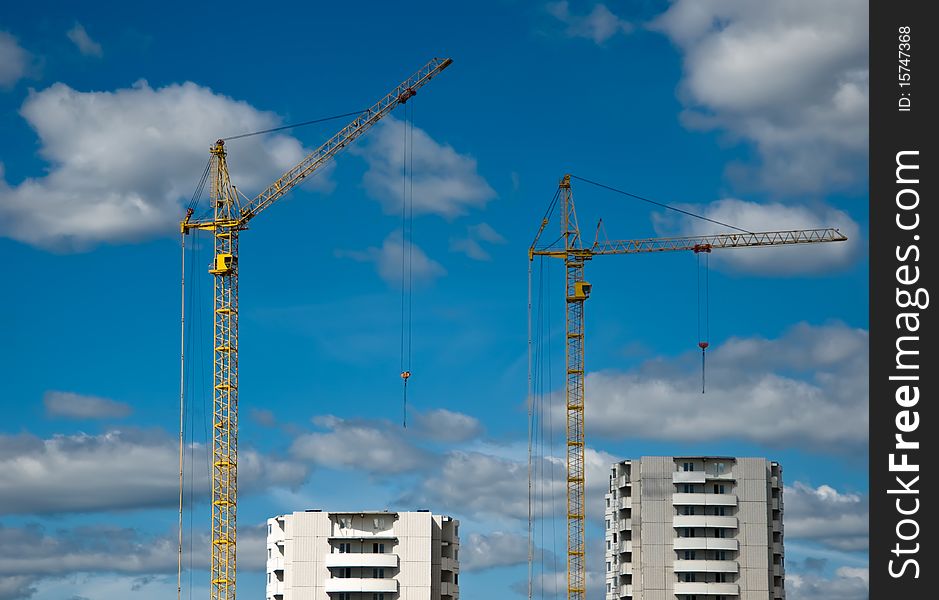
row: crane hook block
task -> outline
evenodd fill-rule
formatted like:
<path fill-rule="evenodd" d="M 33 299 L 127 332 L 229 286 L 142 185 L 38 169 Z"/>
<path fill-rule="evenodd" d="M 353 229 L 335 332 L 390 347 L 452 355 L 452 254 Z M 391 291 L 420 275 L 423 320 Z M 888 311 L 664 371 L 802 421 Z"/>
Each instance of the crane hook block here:
<path fill-rule="evenodd" d="M 703 353 L 709 346 L 709 343 L 705 341 L 703 341 L 698 343 L 698 345 L 701 349 Z"/>
<path fill-rule="evenodd" d="M 403 371 L 400 376 L 406 383 L 411 374 L 410 371 Z"/>
<path fill-rule="evenodd" d="M 216 275 L 224 275 L 230 273 L 233 269 L 238 260 L 231 254 L 223 253 L 217 255 L 215 264 L 213 268 L 209 270 L 210 273 Z"/>
<path fill-rule="evenodd" d="M 585 301 L 589 296 L 592 288 L 592 284 L 585 282 L 574 282 L 574 295 L 567 298 L 568 302 Z"/>

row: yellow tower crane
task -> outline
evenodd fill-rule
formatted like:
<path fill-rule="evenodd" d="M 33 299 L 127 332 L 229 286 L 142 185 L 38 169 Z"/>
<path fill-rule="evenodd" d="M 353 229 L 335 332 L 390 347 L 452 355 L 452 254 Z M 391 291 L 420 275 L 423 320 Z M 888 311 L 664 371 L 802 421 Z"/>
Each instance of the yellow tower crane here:
<path fill-rule="evenodd" d="M 847 237 L 832 228 L 780 231 L 730 233 L 699 236 L 667 237 L 610 241 L 596 240 L 592 246 L 585 247 L 579 229 L 571 188 L 571 175 L 564 175 L 559 184 L 561 237 L 564 247 L 538 246 L 539 240 L 550 220 L 546 214 L 529 250 L 530 262 L 536 255 L 564 259 L 566 271 L 566 385 L 567 547 L 568 600 L 584 600 L 586 595 L 585 536 L 585 444 L 584 421 L 585 392 L 584 347 L 584 302 L 589 297 L 592 285 L 584 279 L 584 264 L 595 256 L 678 251 L 709 252 L 716 249 L 807 244 L 846 241 Z"/>
<path fill-rule="evenodd" d="M 194 230 L 210 231 L 214 239 L 214 260 L 209 271 L 214 277 L 214 332 L 211 558 L 210 590 L 212 600 L 235 600 L 236 573 L 237 442 L 238 428 L 238 274 L 238 245 L 240 232 L 245 229 L 250 221 L 283 197 L 306 178 L 321 169 L 335 156 L 399 105 L 408 101 L 418 90 L 452 63 L 450 58 L 434 58 L 353 120 L 254 198 L 240 197 L 229 176 L 224 140 L 218 140 L 210 150 L 212 213 L 207 217 L 194 219 L 190 208 L 181 224 L 182 235 Z"/>

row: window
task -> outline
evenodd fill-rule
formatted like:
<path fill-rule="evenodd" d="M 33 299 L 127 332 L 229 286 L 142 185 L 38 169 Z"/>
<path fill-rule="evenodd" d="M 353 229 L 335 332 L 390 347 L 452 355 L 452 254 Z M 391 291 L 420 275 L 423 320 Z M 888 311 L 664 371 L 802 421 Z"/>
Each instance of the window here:
<path fill-rule="evenodd" d="M 718 474 L 723 474 L 725 471 L 725 463 L 721 462 L 717 462 L 715 468 L 715 472 Z"/>
<path fill-rule="evenodd" d="M 459 573 L 454 573 L 454 585 L 459 585 Z"/>
<path fill-rule="evenodd" d="M 723 550 L 719 550 L 715 552 L 715 559 L 718 560 L 726 560 L 726 552 Z"/>
<path fill-rule="evenodd" d="M 693 572 L 686 572 L 681 574 L 681 581 L 686 582 L 695 582 L 696 580 L 696 574 Z"/>
<path fill-rule="evenodd" d="M 692 528 L 684 528 L 684 537 L 695 537 L 695 530 Z"/>
<path fill-rule="evenodd" d="M 693 515 L 695 514 L 693 506 L 686 505 L 682 507 L 682 514 L 685 515 Z"/>
<path fill-rule="evenodd" d="M 613 543 L 616 543 L 617 541 L 617 534 L 615 531 L 613 534 Z"/>
<path fill-rule="evenodd" d="M 714 531 L 714 537 L 719 538 L 724 538 L 726 533 L 726 530 L 721 528 L 715 528 Z"/>
<path fill-rule="evenodd" d="M 454 560 L 458 560 L 459 556 L 459 549 L 454 549 L 453 552 L 453 556 Z"/>
<path fill-rule="evenodd" d="M 268 524 L 268 534 L 270 535 L 272 532 L 272 525 L 270 524 Z"/>
<path fill-rule="evenodd" d="M 694 464 L 691 462 L 687 462 L 683 463 L 683 471 L 688 472 L 693 471 L 694 469 Z"/>
<path fill-rule="evenodd" d="M 607 561 L 606 564 L 606 568 L 607 572 L 610 572 L 611 570 L 611 562 Z"/>
<path fill-rule="evenodd" d="M 611 591 L 611 584 L 609 583 L 607 583 L 606 590 L 607 588 L 607 593 L 610 593 Z"/>
<path fill-rule="evenodd" d="M 725 486 L 722 484 L 714 484 L 713 487 L 714 494 L 724 494 L 725 492 Z"/>
<path fill-rule="evenodd" d="M 341 592 L 343 593 L 339 593 L 338 600 L 351 600 L 351 594 L 346 592 Z"/>
<path fill-rule="evenodd" d="M 384 579 L 385 575 L 385 573 L 384 568 L 373 568 L 373 572 L 372 574 L 373 578 L 378 579 Z"/>
<path fill-rule="evenodd" d="M 723 583 L 726 582 L 726 574 L 722 572 L 719 572 L 715 574 L 715 582 L 719 583 Z"/>
<path fill-rule="evenodd" d="M 723 506 L 717 506 L 716 508 L 715 506 L 714 514 L 717 516 L 724 516 L 725 514 L 725 507 Z"/>
<path fill-rule="evenodd" d="M 340 578 L 351 578 L 351 568 L 349 567 L 343 567 L 345 568 L 340 568 L 337 573 L 337 577 Z"/>
<path fill-rule="evenodd" d="M 384 553 L 385 551 L 385 547 L 384 543 L 373 543 L 373 553 Z"/>
<path fill-rule="evenodd" d="M 271 573 L 269 572 L 268 571 L 267 578 L 268 583 L 271 583 Z"/>
<path fill-rule="evenodd" d="M 609 507 L 611 506 L 611 502 L 610 498 L 606 498 L 606 507 L 610 508 Z"/>
<path fill-rule="evenodd" d="M 607 540 L 607 550 L 610 550 L 611 548 L 611 544 L 610 540 Z"/>
<path fill-rule="evenodd" d="M 692 493 L 694 492 L 694 488 L 693 484 L 683 484 L 682 487 L 682 492 L 685 493 Z"/>
<path fill-rule="evenodd" d="M 696 555 L 694 550 L 685 550 L 683 556 L 684 560 L 695 560 Z"/>
<path fill-rule="evenodd" d="M 272 556 L 272 552 L 271 548 L 268 548 L 268 558 L 270 559 Z"/>
<path fill-rule="evenodd" d="M 373 600 L 384 600 L 385 593 L 374 593 L 373 596 Z"/>
<path fill-rule="evenodd" d="M 610 525 L 610 520 L 606 519 L 608 520 L 605 521 L 606 529 L 610 529 L 611 523 Z"/>
<path fill-rule="evenodd" d="M 351 543 L 349 542 L 340 542 L 338 546 L 339 553 L 351 553 Z"/>

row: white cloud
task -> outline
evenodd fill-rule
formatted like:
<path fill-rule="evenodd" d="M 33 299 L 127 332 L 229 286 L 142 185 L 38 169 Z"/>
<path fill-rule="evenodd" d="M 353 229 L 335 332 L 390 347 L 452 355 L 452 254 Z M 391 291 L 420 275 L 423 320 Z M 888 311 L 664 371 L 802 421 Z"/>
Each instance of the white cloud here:
<path fill-rule="evenodd" d="M 411 444 L 404 436 L 400 427 L 384 421 L 370 421 L 346 420 L 331 416 L 317 417 L 314 422 L 329 431 L 304 434 L 297 437 L 291 447 L 291 454 L 296 458 L 306 460 L 327 468 L 346 468 L 378 475 L 403 473 L 420 469 L 430 464 L 434 458 L 430 453 Z"/>
<path fill-rule="evenodd" d="M 45 175 L 27 178 L 14 187 L 6 182 L 0 170 L 0 234 L 34 245 L 59 250 L 85 249 L 101 242 L 126 242 L 174 232 L 182 215 L 181 199 L 191 197 L 208 158 L 208 146 L 221 136 L 269 128 L 280 124 L 279 117 L 190 82 L 153 89 L 143 80 L 131 87 L 110 92 L 81 92 L 59 82 L 40 92 L 31 92 L 19 111 L 40 138 L 39 155 L 50 164 Z M 280 134 L 246 138 L 229 144 L 229 165 L 234 183 L 243 191 L 259 190 L 302 158 L 305 150 L 295 138 Z M 320 188 L 331 184 L 319 177 Z"/>
<path fill-rule="evenodd" d="M 528 557 L 528 541 L 526 536 L 511 533 L 496 532 L 488 534 L 470 534 L 467 539 L 461 540 L 461 568 L 465 571 L 479 571 L 497 567 L 512 566 L 527 563 Z"/>
<path fill-rule="evenodd" d="M 414 425 L 419 435 L 432 440 L 454 443 L 468 441 L 480 436 L 484 428 L 478 419 L 466 414 L 445 409 L 436 409 L 417 413 L 414 418 Z"/>
<path fill-rule="evenodd" d="M 5 31 L 0 31 L 0 89 L 5 88 L 9 88 L 16 84 L 24 75 L 27 69 L 30 58 L 29 53 L 22 48 L 15 37 L 11 34 Z"/>
<path fill-rule="evenodd" d="M 506 239 L 487 223 L 483 222 L 476 225 L 467 226 L 467 232 L 465 237 L 453 238 L 450 239 L 450 250 L 456 252 L 462 253 L 475 260 L 483 261 L 487 261 L 491 260 L 491 256 L 482 246 L 482 242 L 486 242 L 492 244 L 506 244 Z"/>
<path fill-rule="evenodd" d="M 797 192 L 822 190 L 831 186 L 857 183 L 865 169 L 868 129 L 868 10 L 864 0 L 842 0 L 820 3 L 809 0 L 777 0 L 755 3 L 745 0 L 678 0 L 651 25 L 666 34 L 684 51 L 684 75 L 682 93 L 687 109 L 684 119 L 688 126 L 707 129 L 721 129 L 738 138 L 755 143 L 762 161 L 758 182 L 777 191 Z"/>
<path fill-rule="evenodd" d="M 868 332 L 838 324 L 819 326 L 799 324 L 776 339 L 734 338 L 708 350 L 707 394 L 700 394 L 700 353 L 692 352 L 670 361 L 651 361 L 630 372 L 594 372 L 586 376 L 588 432 L 610 438 L 637 437 L 645 439 L 692 441 L 738 439 L 773 445 L 798 445 L 836 449 L 842 453 L 863 448 L 867 442 L 868 418 Z"/>
<path fill-rule="evenodd" d="M 864 568 L 840 567 L 836 571 L 834 577 L 830 578 L 812 574 L 786 574 L 786 596 L 791 600 L 867 600 L 869 593 L 869 570 Z"/>
<path fill-rule="evenodd" d="M 546 7 L 548 12 L 566 26 L 565 34 L 570 37 L 578 37 L 590 39 L 599 45 L 620 33 L 629 33 L 634 28 L 631 24 L 615 15 L 605 4 L 597 3 L 590 12 L 582 15 L 573 15 L 570 10 L 570 6 L 567 0 L 548 3 Z"/>
<path fill-rule="evenodd" d="M 82 55 L 100 57 L 104 54 L 100 44 L 92 39 L 82 24 L 77 23 L 68 31 L 66 35 L 75 45 L 79 50 Z"/>
<path fill-rule="evenodd" d="M 476 160 L 471 156 L 459 153 L 449 145 L 437 142 L 421 129 L 414 126 L 408 152 L 411 162 L 413 182 L 408 191 L 414 215 L 435 214 L 450 219 L 467 213 L 469 209 L 483 207 L 495 196 L 495 192 L 478 172 Z M 362 146 L 354 148 L 353 152 L 364 157 L 369 166 L 363 180 L 367 192 L 380 201 L 387 214 L 401 214 L 405 152 L 403 142 L 407 125 L 389 115 L 378 124 Z"/>
<path fill-rule="evenodd" d="M 178 500 L 178 441 L 163 431 L 128 430 L 124 431 L 113 430 L 99 435 L 57 435 L 44 440 L 30 435 L 0 435 L 0 513 L 21 514 L 67 513 L 174 506 Z M 244 493 L 272 486 L 290 486 L 305 481 L 308 470 L 303 464 L 282 460 L 275 456 L 263 456 L 249 448 L 241 448 L 239 455 L 239 490 Z M 195 458 L 192 473 L 208 473 L 205 446 L 194 446 L 192 454 Z M 201 500 L 208 500 L 209 488 L 207 477 L 193 480 L 195 492 Z"/>
<path fill-rule="evenodd" d="M 128 416 L 131 412 L 131 407 L 127 404 L 100 397 L 79 394 L 71 392 L 55 391 L 48 391 L 44 396 L 43 400 L 47 416 L 72 419 L 118 419 Z"/>
<path fill-rule="evenodd" d="M 859 226 L 847 213 L 828 206 L 793 206 L 776 203 L 761 204 L 733 199 L 725 199 L 702 206 L 690 205 L 676 205 L 676 207 L 749 231 L 775 231 L 834 227 L 847 237 L 848 241 L 787 247 L 720 250 L 713 253 L 714 266 L 725 264 L 734 270 L 751 273 L 788 275 L 825 272 L 845 267 L 855 262 L 864 249 Z M 702 235 L 734 231 L 719 225 L 672 212 L 653 213 L 653 221 L 658 235 Z"/>
<path fill-rule="evenodd" d="M 400 230 L 388 234 L 380 247 L 371 247 L 364 250 L 339 250 L 335 253 L 338 258 L 348 258 L 361 262 L 373 262 L 379 275 L 389 285 L 400 286 L 402 274 L 402 261 L 407 251 L 410 262 L 410 268 L 411 276 L 415 282 L 426 282 L 446 274 L 446 270 L 438 263 L 432 259 L 417 245 L 406 246 Z"/>
<path fill-rule="evenodd" d="M 786 537 L 792 539 L 802 539 L 815 541 L 829 547 L 847 551 L 860 551 L 868 548 L 868 504 L 865 498 L 858 494 L 842 493 L 827 485 L 814 488 L 798 481 L 784 489 Z"/>

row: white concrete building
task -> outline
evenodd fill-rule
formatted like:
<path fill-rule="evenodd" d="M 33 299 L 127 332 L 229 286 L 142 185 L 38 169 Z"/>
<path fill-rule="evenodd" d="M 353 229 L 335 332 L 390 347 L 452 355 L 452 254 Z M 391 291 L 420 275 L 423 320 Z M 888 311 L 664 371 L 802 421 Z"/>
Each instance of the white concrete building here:
<path fill-rule="evenodd" d="M 459 522 L 447 516 L 434 515 L 427 511 L 407 512 L 372 511 L 330 512 L 312 510 L 268 518 L 266 600 L 458 600 L 459 593 Z"/>
<path fill-rule="evenodd" d="M 688 456 L 684 457 L 643 457 L 637 460 L 626 460 L 613 465 L 605 510 L 606 576 L 606 599 L 661 600 L 781 600 L 785 598 L 784 582 L 782 469 L 778 463 L 761 458 Z"/>

